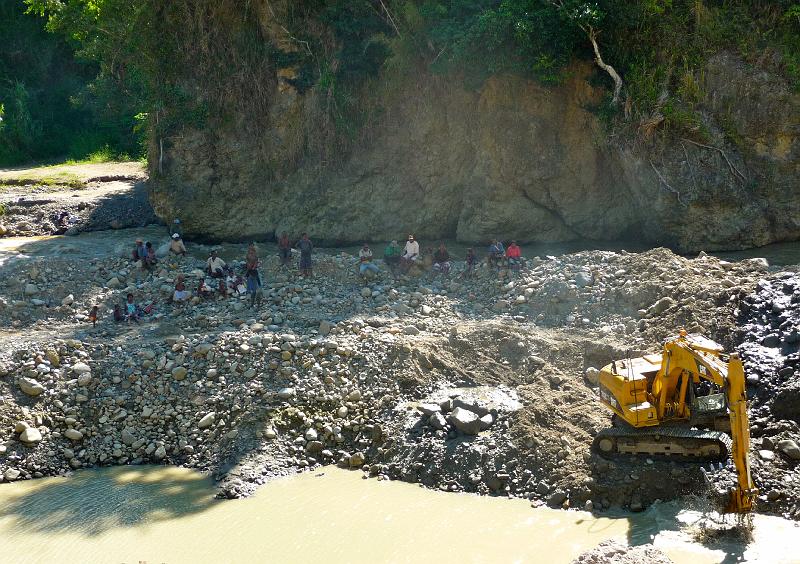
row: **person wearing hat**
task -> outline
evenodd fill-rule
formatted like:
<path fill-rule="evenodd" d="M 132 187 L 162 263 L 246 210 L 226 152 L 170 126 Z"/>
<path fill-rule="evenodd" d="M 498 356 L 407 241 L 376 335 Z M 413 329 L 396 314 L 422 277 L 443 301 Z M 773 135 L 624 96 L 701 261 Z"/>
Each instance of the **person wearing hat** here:
<path fill-rule="evenodd" d="M 375 274 L 379 272 L 378 266 L 372 262 L 373 254 L 368 244 L 364 243 L 362 248 L 359 252 L 359 271 L 362 276 L 369 270 Z"/>
<path fill-rule="evenodd" d="M 179 233 L 176 232 L 172 234 L 169 248 L 169 252 L 177 255 L 184 256 L 188 253 Z"/>
<path fill-rule="evenodd" d="M 410 268 L 411 264 L 419 259 L 419 251 L 420 253 L 419 243 L 415 240 L 414 236 L 410 234 L 404 249 L 402 257 L 403 270 L 406 271 Z"/>

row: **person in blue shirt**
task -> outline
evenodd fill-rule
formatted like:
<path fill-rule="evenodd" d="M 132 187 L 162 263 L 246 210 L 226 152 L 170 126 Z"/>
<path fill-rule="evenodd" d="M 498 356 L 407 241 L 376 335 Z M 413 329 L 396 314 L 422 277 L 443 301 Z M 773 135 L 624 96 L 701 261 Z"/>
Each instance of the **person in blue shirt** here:
<path fill-rule="evenodd" d="M 503 245 L 499 240 L 493 239 L 489 245 L 487 255 L 487 259 L 489 266 L 493 267 L 497 267 L 503 258 L 505 253 L 505 249 Z"/>

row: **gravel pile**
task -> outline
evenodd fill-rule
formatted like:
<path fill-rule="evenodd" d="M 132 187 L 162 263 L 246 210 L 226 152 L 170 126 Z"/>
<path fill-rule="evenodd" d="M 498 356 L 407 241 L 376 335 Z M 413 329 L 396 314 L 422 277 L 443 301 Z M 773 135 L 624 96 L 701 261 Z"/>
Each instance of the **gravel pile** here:
<path fill-rule="evenodd" d="M 435 277 L 359 279 L 353 255 L 321 251 L 316 257 L 315 278 L 306 281 L 280 268 L 274 256 L 263 259 L 264 297 L 253 310 L 244 296 L 201 300 L 180 306 L 166 303 L 178 274 L 184 274 L 191 290 L 203 278 L 201 259 L 164 259 L 153 272 L 142 272 L 125 259 L 110 256 L 80 263 L 64 257 L 11 262 L 0 274 L 0 323 L 9 328 L 0 359 L 0 474 L 7 481 L 68 472 L 73 469 L 112 464 L 171 463 L 211 471 L 220 482 L 220 496 L 242 497 L 269 478 L 334 463 L 383 479 L 399 479 L 449 491 L 468 491 L 528 498 L 534 504 L 600 510 L 617 506 L 639 511 L 655 500 L 706 490 L 699 466 L 650 460 L 608 462 L 588 451 L 594 434 L 609 424 L 609 415 L 595 400 L 586 372 L 630 351 L 653 351 L 681 326 L 730 343 L 741 298 L 750 294 L 767 271 L 763 260 L 727 263 L 705 255 L 691 261 L 658 248 L 645 253 L 588 252 L 535 259 L 512 279 L 482 268 L 473 279 Z M 139 304 L 155 303 L 153 312 L 138 324 L 113 324 L 108 311 L 131 291 Z M 86 321 L 90 306 L 100 305 L 101 321 L 95 329 Z M 786 485 L 784 498 L 796 502 L 797 491 Z"/>

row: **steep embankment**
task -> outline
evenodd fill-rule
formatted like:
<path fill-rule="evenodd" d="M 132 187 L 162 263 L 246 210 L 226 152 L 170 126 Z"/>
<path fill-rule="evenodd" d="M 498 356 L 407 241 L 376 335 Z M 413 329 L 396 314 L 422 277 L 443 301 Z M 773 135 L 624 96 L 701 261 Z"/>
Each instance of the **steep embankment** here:
<path fill-rule="evenodd" d="M 779 75 L 754 67 L 730 52 L 720 52 L 696 73 L 697 89 L 686 128 L 667 131 L 661 102 L 646 119 L 632 118 L 607 128 L 592 109 L 602 106 L 604 92 L 590 63 L 574 63 L 561 86 L 548 87 L 511 75 L 493 75 L 476 90 L 467 90 L 456 76 L 431 74 L 424 65 L 385 64 L 376 78 L 357 91 L 355 105 L 365 116 L 356 139 L 341 150 L 328 132 L 337 92 L 320 84 L 296 90 L 298 69 L 271 56 L 269 75 L 256 90 L 239 93 L 251 103 L 229 103 L 226 116 L 212 114 L 201 124 L 155 136 L 151 148 L 152 201 L 162 218 L 181 217 L 190 235 L 222 239 L 273 236 L 276 231 L 310 231 L 317 240 L 335 243 L 396 238 L 412 231 L 422 238 L 452 237 L 475 243 L 496 236 L 532 241 L 603 240 L 633 237 L 687 251 L 751 247 L 800 237 L 798 97 Z M 259 22 L 261 37 L 287 56 L 299 48 L 285 36 L 280 11 L 262 8 Z M 187 77 L 187 88 L 203 88 Z"/>

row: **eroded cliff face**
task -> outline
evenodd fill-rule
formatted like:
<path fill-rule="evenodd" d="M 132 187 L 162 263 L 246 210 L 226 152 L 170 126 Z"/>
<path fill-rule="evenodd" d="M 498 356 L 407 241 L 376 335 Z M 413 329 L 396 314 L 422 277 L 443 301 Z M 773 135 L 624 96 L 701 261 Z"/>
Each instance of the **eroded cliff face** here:
<path fill-rule="evenodd" d="M 165 139 L 160 171 L 155 158 L 151 159 L 153 206 L 165 220 L 180 217 L 189 236 L 219 239 L 269 238 L 284 230 L 294 235 L 307 230 L 317 242 L 334 243 L 388 240 L 414 233 L 421 239 L 451 238 L 478 243 L 495 236 L 533 242 L 635 238 L 685 251 L 751 247 L 800 237 L 800 159 L 800 103 L 782 80 L 723 54 L 708 62 L 701 113 L 709 139 L 702 145 L 673 136 L 635 134 L 611 137 L 591 110 L 604 94 L 587 82 L 593 68 L 588 64 L 576 64 L 564 85 L 550 88 L 512 76 L 493 76 L 477 91 L 466 91 L 457 79 L 420 73 L 381 77 L 382 86 L 366 94 L 380 111 L 367 139 L 344 154 L 321 157 L 318 148 L 327 141 L 316 131 L 323 94 L 312 89 L 301 95 L 284 80 L 292 69 L 278 70 L 272 90 L 272 102 L 269 116 L 240 115 Z"/>

